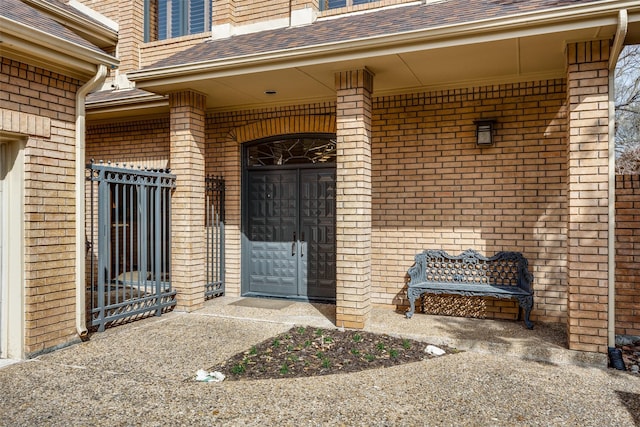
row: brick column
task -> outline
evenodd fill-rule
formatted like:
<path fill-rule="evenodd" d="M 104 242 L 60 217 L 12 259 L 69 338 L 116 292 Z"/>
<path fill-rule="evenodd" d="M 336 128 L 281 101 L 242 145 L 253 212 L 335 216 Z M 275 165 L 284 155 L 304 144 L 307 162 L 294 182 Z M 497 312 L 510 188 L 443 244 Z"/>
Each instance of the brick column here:
<path fill-rule="evenodd" d="M 125 73 L 140 68 L 139 57 L 139 50 L 144 41 L 144 0 L 133 0 L 125 2 L 118 2 L 119 11 L 117 20 L 119 25 L 119 37 L 118 56 L 121 62 L 119 69 L 119 73 Z"/>
<path fill-rule="evenodd" d="M 172 247 L 171 259 L 172 265 L 172 283 L 177 292 L 177 306 L 179 310 L 191 311 L 201 307 L 204 301 L 205 270 L 204 209 L 205 189 L 204 185 L 205 167 L 205 96 L 195 92 L 185 91 L 170 94 L 170 168 L 177 177 L 177 185 L 172 197 L 171 207 Z"/>
<path fill-rule="evenodd" d="M 367 69 L 341 72 L 336 74 L 337 104 L 337 126 L 336 227 L 337 255 L 336 325 L 340 327 L 363 328 L 370 312 L 371 304 L 371 167 L 371 121 L 373 76 Z"/>
<path fill-rule="evenodd" d="M 570 349 L 585 351 L 607 353 L 608 267 L 608 108 L 608 69 L 609 45 L 607 41 L 571 43 L 567 47 L 568 68 L 567 72 L 568 120 L 568 178 L 567 182 L 568 212 L 567 245 L 568 298 L 568 340 Z"/>

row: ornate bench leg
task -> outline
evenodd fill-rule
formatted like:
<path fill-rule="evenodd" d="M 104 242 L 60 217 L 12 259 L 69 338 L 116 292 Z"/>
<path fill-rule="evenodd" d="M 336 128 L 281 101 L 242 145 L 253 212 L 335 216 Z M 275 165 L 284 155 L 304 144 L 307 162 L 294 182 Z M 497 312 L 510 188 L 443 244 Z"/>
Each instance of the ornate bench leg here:
<path fill-rule="evenodd" d="M 530 320 L 530 315 L 533 305 L 533 296 L 526 296 L 522 297 L 518 297 L 519 305 L 524 311 L 524 321 L 527 329 L 533 329 L 533 324 Z"/>
<path fill-rule="evenodd" d="M 417 290 L 413 288 L 409 288 L 407 291 L 407 296 L 409 300 L 410 304 L 410 309 L 409 311 L 405 313 L 407 319 L 410 319 L 413 315 L 415 311 L 415 302 L 416 298 L 420 295 L 420 293 L 415 291 Z"/>

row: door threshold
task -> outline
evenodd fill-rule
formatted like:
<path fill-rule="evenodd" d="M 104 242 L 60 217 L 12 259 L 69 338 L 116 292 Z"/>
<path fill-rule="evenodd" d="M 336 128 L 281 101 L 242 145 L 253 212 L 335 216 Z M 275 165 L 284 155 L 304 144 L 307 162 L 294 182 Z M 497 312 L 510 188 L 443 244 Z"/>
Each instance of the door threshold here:
<path fill-rule="evenodd" d="M 278 300 L 283 300 L 295 302 L 306 302 L 310 303 L 331 304 L 335 305 L 336 301 L 335 299 L 327 298 L 313 298 L 297 296 L 283 296 L 264 294 L 252 292 L 248 292 L 241 295 L 242 297 L 251 298 L 271 299 Z"/>

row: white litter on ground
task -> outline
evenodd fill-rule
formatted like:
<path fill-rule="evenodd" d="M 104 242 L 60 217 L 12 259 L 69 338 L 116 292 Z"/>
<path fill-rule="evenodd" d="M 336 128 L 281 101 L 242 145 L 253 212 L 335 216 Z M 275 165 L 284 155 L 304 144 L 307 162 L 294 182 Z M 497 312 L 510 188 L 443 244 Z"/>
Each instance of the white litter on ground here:
<path fill-rule="evenodd" d="M 201 369 L 196 372 L 196 376 L 195 381 L 204 382 L 220 382 L 225 379 L 225 375 L 220 372 L 216 371 L 208 372 L 202 369 Z"/>
<path fill-rule="evenodd" d="M 436 356 L 440 356 L 445 354 L 446 352 L 440 348 L 432 345 L 428 345 L 425 349 L 425 352 L 432 355 Z"/>

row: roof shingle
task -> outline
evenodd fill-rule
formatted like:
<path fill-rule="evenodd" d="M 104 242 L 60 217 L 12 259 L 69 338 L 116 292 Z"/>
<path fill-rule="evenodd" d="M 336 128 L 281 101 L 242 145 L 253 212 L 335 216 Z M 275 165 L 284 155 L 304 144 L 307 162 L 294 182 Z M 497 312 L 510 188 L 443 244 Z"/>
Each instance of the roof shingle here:
<path fill-rule="evenodd" d="M 0 3 L 0 15 L 14 21 L 37 30 L 41 31 L 61 39 L 98 52 L 103 52 L 102 50 L 88 41 L 67 28 L 57 21 L 45 13 L 38 10 L 26 4 L 19 0 L 2 0 Z M 66 9 L 69 9 L 64 3 L 54 0 L 49 0 L 49 3 L 55 3 Z"/>
<path fill-rule="evenodd" d="M 469 23 L 476 21 L 512 16 L 530 12 L 548 10 L 565 6 L 590 3 L 584 0 L 449 0 L 444 2 L 406 6 L 318 21 L 308 26 L 284 28 L 234 36 L 226 39 L 209 40 L 158 62 L 145 69 L 150 69 L 225 59 L 315 46 L 329 43 L 354 41 L 359 39 L 393 35 L 450 25 Z"/>

